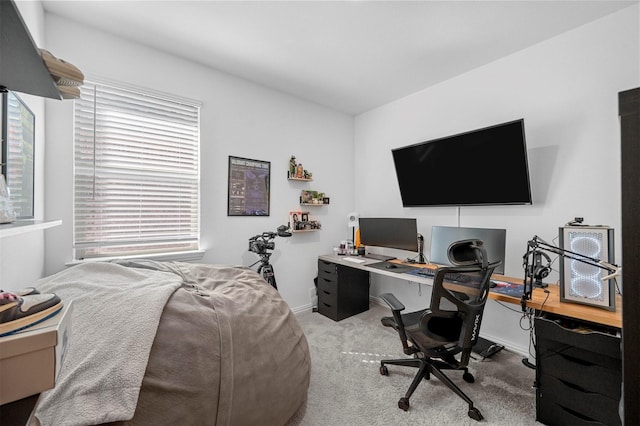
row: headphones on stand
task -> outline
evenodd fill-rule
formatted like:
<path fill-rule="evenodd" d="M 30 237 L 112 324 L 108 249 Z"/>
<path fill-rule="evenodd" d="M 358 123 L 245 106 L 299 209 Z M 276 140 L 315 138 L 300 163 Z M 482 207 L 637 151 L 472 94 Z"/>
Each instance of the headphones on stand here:
<path fill-rule="evenodd" d="M 534 280 L 533 284 L 537 287 L 544 288 L 548 286 L 541 281 L 550 274 L 552 270 L 551 266 L 552 260 L 546 253 L 540 250 L 533 250 L 533 251 L 526 253 L 523 258 L 523 268 L 529 267 L 527 272 Z M 529 264 L 529 257 L 532 257 L 532 262 Z"/>

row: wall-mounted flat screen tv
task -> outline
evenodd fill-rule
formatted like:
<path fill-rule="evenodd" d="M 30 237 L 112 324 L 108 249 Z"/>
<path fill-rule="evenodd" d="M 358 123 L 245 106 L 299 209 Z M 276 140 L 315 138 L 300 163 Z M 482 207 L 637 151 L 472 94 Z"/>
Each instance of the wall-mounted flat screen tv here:
<path fill-rule="evenodd" d="M 524 118 L 514 121 L 399 148 L 393 149 L 392 153 L 401 196 L 404 207 L 433 206 L 504 205 L 532 204 L 525 138 Z"/>

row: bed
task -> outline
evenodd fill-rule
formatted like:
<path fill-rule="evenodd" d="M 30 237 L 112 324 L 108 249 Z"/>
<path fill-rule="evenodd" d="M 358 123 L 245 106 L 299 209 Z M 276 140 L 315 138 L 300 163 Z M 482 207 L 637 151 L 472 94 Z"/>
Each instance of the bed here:
<path fill-rule="evenodd" d="M 284 425 L 305 405 L 310 375 L 310 356 L 307 341 L 294 315 L 276 290 L 250 269 L 230 266 L 146 261 L 122 261 L 107 263 L 81 264 L 41 280 L 36 285 L 39 291 L 56 293 L 65 301 L 73 300 L 71 343 L 61 367 L 55 388 L 42 394 L 30 423 L 37 425 L 137 424 L 206 425 Z"/>

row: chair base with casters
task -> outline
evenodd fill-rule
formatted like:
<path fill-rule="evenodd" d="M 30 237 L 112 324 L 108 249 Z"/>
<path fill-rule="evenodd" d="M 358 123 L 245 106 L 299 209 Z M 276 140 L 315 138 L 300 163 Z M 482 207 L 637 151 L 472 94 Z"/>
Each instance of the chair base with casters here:
<path fill-rule="evenodd" d="M 454 365 L 437 360 L 430 359 L 426 359 L 414 354 L 414 358 L 386 360 L 382 360 L 380 366 L 380 374 L 384 376 L 390 375 L 386 365 L 395 365 L 419 368 L 409 388 L 403 397 L 398 400 L 398 407 L 406 412 L 410 406 L 409 400 L 419 384 L 424 379 L 429 381 L 431 373 L 463 399 L 469 405 L 468 416 L 473 419 L 479 421 L 483 419 L 483 417 L 479 410 L 475 407 L 471 399 L 450 379 L 442 373 L 443 369 L 455 370 L 460 369 L 463 373 L 463 379 L 468 383 L 472 383 L 476 380 L 466 367 L 459 368 Z"/>

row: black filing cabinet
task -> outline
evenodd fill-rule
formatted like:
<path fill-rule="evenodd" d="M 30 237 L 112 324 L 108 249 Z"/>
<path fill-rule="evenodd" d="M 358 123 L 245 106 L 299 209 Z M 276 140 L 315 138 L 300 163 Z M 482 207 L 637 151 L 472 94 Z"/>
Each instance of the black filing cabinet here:
<path fill-rule="evenodd" d="M 547 314 L 535 319 L 536 345 L 536 378 L 537 382 L 536 403 L 536 412 L 537 420 L 548 425 L 620 425 L 619 406 L 621 395 L 622 376 L 621 343 L 618 330 L 600 327 L 592 328 L 585 323 L 570 321 L 564 318 Z"/>
<path fill-rule="evenodd" d="M 323 315 L 336 321 L 340 320 L 365 311 L 369 309 L 369 272 L 341 265 L 331 262 L 319 259 L 318 262 L 318 283 L 317 287 L 318 299 L 318 312 Z"/>

